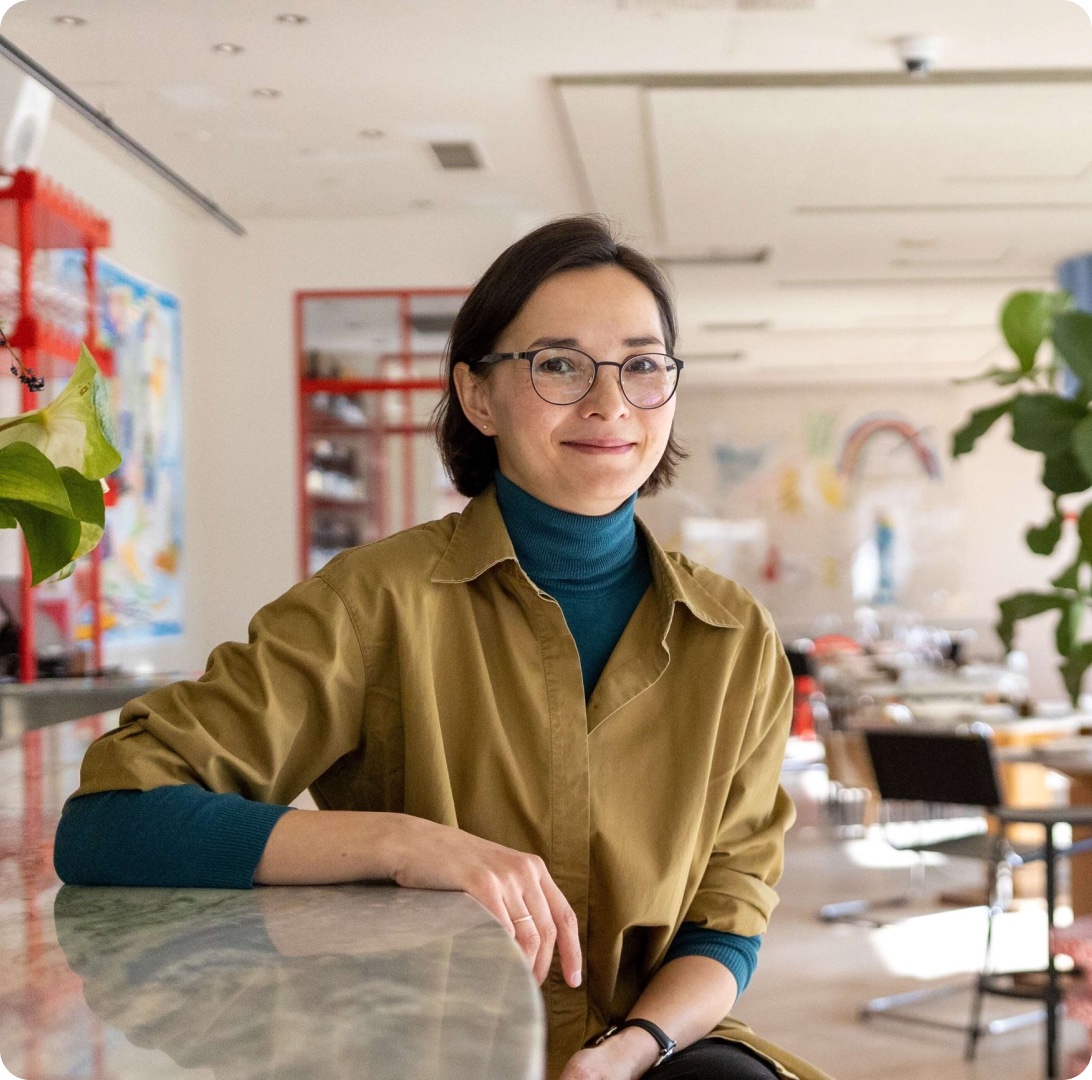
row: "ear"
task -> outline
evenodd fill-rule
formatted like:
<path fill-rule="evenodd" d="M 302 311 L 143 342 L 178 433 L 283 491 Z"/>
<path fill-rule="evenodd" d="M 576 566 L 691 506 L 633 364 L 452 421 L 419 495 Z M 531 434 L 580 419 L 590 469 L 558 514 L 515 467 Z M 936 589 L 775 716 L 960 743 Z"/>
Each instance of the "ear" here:
<path fill-rule="evenodd" d="M 497 427 L 493 421 L 487 377 L 476 377 L 465 362 L 458 362 L 453 369 L 453 377 L 458 398 L 464 412 L 471 424 L 487 436 L 495 436 Z"/>

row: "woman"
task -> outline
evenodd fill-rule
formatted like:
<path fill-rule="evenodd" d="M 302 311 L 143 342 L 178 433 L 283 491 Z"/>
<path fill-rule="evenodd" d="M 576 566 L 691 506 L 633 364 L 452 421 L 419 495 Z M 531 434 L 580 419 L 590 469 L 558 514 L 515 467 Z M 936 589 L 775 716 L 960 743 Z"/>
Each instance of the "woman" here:
<path fill-rule="evenodd" d="M 671 435 L 680 362 L 674 359 L 675 316 L 665 283 L 652 262 L 614 240 L 598 220 L 578 217 L 547 224 L 499 256 L 465 301 L 451 334 L 448 390 L 440 410 L 440 450 L 457 488 L 472 499 L 463 512 L 345 553 L 254 616 L 247 645 L 227 643 L 214 650 L 204 677 L 151 692 L 125 706 L 120 727 L 91 746 L 57 834 L 57 871 L 66 882 L 249 886 L 385 878 L 409 887 L 464 890 L 487 907 L 517 941 L 543 988 L 548 1022 L 547 1071 L 550 1080 L 632 1080 L 645 1075 L 712 1080 L 822 1079 L 822 1073 L 759 1038 L 728 1014 L 751 971 L 772 907 L 792 805 L 778 784 L 793 698 L 790 672 L 769 616 L 737 585 L 660 547 L 632 516 L 636 495 L 667 485 L 681 454 Z M 308 786 L 323 813 L 285 811 Z M 80 837 L 109 835 L 90 858 Z"/>

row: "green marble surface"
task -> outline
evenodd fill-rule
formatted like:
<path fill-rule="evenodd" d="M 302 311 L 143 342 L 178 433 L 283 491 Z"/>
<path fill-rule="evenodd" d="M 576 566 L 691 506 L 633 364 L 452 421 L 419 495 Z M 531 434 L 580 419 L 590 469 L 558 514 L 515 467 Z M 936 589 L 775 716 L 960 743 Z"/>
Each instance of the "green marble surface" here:
<path fill-rule="evenodd" d="M 193 1077 L 227 1080 L 383 1080 L 409 1077 L 436 1080 L 538 1080 L 542 1076 L 545 1027 L 541 995 L 515 944 L 483 908 L 463 893 L 405 889 L 383 884 L 258 888 L 249 891 L 61 887 L 51 868 L 52 835 L 63 800 L 78 784 L 78 764 L 88 743 L 117 719 L 114 714 L 33 730 L 0 753 L 0 1059 L 13 1075 L 29 1080 L 77 1077 L 98 1080 Z"/>

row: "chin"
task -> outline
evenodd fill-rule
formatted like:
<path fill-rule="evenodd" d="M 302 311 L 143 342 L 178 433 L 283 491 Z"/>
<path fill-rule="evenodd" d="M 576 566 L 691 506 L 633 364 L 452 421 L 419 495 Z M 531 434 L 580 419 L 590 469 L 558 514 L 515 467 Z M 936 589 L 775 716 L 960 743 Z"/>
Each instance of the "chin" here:
<path fill-rule="evenodd" d="M 574 485 L 581 491 L 598 499 L 609 500 L 616 500 L 619 504 L 627 499 L 642 486 L 647 479 L 647 475 L 643 472 L 639 474 L 608 476 L 599 476 L 589 482 L 586 478 L 581 482 Z"/>

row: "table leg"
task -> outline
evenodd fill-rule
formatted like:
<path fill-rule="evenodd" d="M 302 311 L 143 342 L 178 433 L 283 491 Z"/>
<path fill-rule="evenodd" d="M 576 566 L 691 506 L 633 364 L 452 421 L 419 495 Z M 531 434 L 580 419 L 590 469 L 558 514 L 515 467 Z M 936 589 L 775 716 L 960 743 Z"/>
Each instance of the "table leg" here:
<path fill-rule="evenodd" d="M 1092 851 L 1071 857 L 1070 862 L 1071 895 L 1074 918 L 1092 914 Z M 1092 777 L 1070 777 L 1070 805 L 1092 805 Z M 1092 838 L 1092 828 L 1073 828 L 1073 842 Z"/>
<path fill-rule="evenodd" d="M 1048 983 L 1046 1003 L 1046 1075 L 1049 1080 L 1057 1080 L 1058 1075 L 1057 1058 L 1057 1026 L 1059 997 L 1058 976 L 1055 960 L 1053 933 L 1056 896 L 1055 851 L 1053 839 L 1053 826 L 1049 824 L 1045 828 L 1045 859 L 1048 932 L 1048 964 L 1047 973 Z"/>

